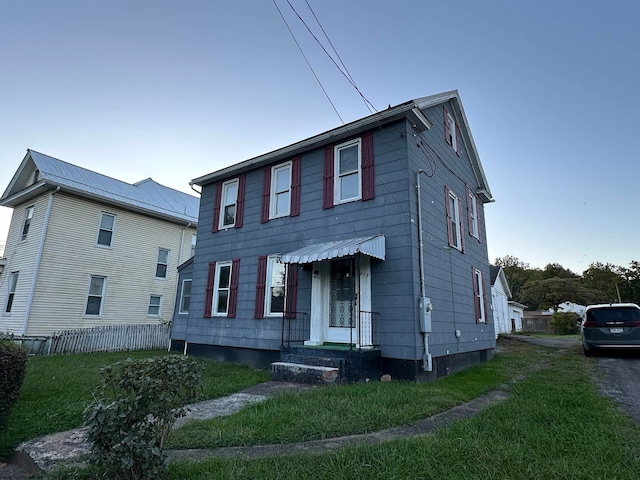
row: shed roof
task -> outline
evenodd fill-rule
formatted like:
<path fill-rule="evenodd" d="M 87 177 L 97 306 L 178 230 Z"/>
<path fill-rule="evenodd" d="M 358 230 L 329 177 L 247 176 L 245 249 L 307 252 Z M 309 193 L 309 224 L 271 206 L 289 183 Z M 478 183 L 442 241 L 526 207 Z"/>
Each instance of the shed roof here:
<path fill-rule="evenodd" d="M 199 198 L 162 185 L 149 178 L 136 183 L 130 184 L 29 149 L 26 155 L 0 199 L 0 206 L 15 207 L 45 192 L 58 187 L 63 191 L 102 202 L 175 222 L 197 224 L 199 207 Z"/>

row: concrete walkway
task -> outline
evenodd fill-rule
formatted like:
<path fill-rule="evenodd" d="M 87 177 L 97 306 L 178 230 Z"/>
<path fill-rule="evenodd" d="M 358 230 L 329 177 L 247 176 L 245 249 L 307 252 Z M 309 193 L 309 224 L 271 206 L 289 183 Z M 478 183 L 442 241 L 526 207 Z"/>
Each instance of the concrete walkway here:
<path fill-rule="evenodd" d="M 428 434 L 454 421 L 471 417 L 483 409 L 507 398 L 508 393 L 496 390 L 444 412 L 409 425 L 366 434 L 341 437 L 300 443 L 256 446 L 252 447 L 233 447 L 199 450 L 175 450 L 166 452 L 171 461 L 190 459 L 196 460 L 208 457 L 223 457 L 240 456 L 246 458 L 252 458 L 298 452 L 323 452 L 335 450 L 351 444 L 376 443 L 397 438 L 404 438 Z M 36 473 L 49 470 L 62 461 L 72 460 L 91 451 L 86 436 L 86 428 L 82 428 L 50 435 L 27 441 L 18 446 L 14 457 L 15 465 L 21 467 L 22 471 L 12 471 L 13 476 L 3 476 L 10 471 L 0 468 L 0 479 L 13 479 L 28 478 L 28 473 Z M 205 419 L 233 414 L 246 406 L 264 401 L 268 398 L 282 392 L 307 390 L 320 387 L 282 382 L 269 381 L 249 388 L 241 392 L 225 397 L 200 402 L 189 406 L 189 413 L 175 424 L 179 426 L 190 420 Z"/>

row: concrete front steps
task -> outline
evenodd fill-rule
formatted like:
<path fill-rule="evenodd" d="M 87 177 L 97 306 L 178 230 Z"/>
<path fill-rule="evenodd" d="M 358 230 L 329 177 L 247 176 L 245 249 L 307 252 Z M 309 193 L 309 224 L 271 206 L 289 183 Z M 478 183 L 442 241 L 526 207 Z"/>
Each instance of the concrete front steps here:
<path fill-rule="evenodd" d="M 379 349 L 350 349 L 346 346 L 340 345 L 325 345 L 321 346 L 307 346 L 281 347 L 281 361 L 272 363 L 271 380 L 277 381 L 312 384 L 334 384 L 373 380 L 379 379 L 381 374 L 381 355 Z"/>

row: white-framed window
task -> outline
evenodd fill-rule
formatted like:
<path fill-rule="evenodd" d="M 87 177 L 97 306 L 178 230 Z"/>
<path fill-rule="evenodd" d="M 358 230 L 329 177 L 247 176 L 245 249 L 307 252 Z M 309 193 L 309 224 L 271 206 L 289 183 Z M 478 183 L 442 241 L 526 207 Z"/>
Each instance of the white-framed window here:
<path fill-rule="evenodd" d="M 91 276 L 89 287 L 86 309 L 85 310 L 85 315 L 90 316 L 100 316 L 102 313 L 103 303 L 106 287 L 106 277 L 102 276 Z"/>
<path fill-rule="evenodd" d="M 291 208 L 291 182 L 292 162 L 285 163 L 272 167 L 271 177 L 270 202 L 270 218 L 275 218 L 289 215 Z"/>
<path fill-rule="evenodd" d="M 470 234 L 477 239 L 479 239 L 478 209 L 477 201 L 477 197 L 473 192 L 469 191 L 468 193 L 469 209 L 468 208 Z"/>
<path fill-rule="evenodd" d="M 24 218 L 22 231 L 21 236 L 21 241 L 23 241 L 27 238 L 34 211 L 34 206 L 31 206 L 26 208 Z"/>
<path fill-rule="evenodd" d="M 267 259 L 267 266 L 265 292 L 265 316 L 270 316 L 275 315 L 280 316 L 284 313 L 285 297 L 286 273 L 286 267 L 284 264 L 277 262 L 277 256 L 269 256 Z"/>
<path fill-rule="evenodd" d="M 481 271 L 476 268 L 472 268 L 473 276 L 473 280 L 474 302 L 475 308 L 476 322 L 481 323 L 486 323 L 486 316 L 484 296 L 483 276 Z"/>
<path fill-rule="evenodd" d="M 150 295 L 149 303 L 148 308 L 148 316 L 160 316 L 161 312 L 162 296 L 156 295 Z"/>
<path fill-rule="evenodd" d="M 457 152 L 458 148 L 456 134 L 456 123 L 454 118 L 451 113 L 447 112 L 446 115 L 446 138 L 447 142 L 452 146 L 453 150 Z"/>
<path fill-rule="evenodd" d="M 179 314 L 188 314 L 190 306 L 191 291 L 192 279 L 186 279 L 182 281 L 180 300 L 179 307 Z"/>
<path fill-rule="evenodd" d="M 191 239 L 191 244 L 190 255 L 192 258 L 195 254 L 196 245 L 197 239 L 197 234 L 192 234 Z"/>
<path fill-rule="evenodd" d="M 334 147 L 334 204 L 344 203 L 360 199 L 362 190 L 361 181 L 361 139 L 359 138 Z"/>
<path fill-rule="evenodd" d="M 156 269 L 155 278 L 166 278 L 167 274 L 169 258 L 169 249 L 159 248 L 158 251 Z"/>
<path fill-rule="evenodd" d="M 97 246 L 111 247 L 113 242 L 113 237 L 115 226 L 115 220 L 116 216 L 113 214 L 102 212 L 100 222 L 97 240 Z"/>
<path fill-rule="evenodd" d="M 221 205 L 221 212 L 219 222 L 219 229 L 234 227 L 235 226 L 239 183 L 238 178 L 233 180 L 227 181 L 222 184 Z"/>
<path fill-rule="evenodd" d="M 457 195 L 449 190 L 448 195 L 448 206 L 447 210 L 448 214 L 449 229 L 450 235 L 449 241 L 451 246 L 459 250 L 462 250 L 462 244 L 459 211 L 459 201 Z"/>
<path fill-rule="evenodd" d="M 216 269 L 213 300 L 213 307 L 212 311 L 214 316 L 226 316 L 228 312 L 232 270 L 232 262 L 221 262 L 216 264 Z"/>
<path fill-rule="evenodd" d="M 5 310 L 6 313 L 10 313 L 11 311 L 15 295 L 17 284 L 19 272 L 11 272 L 9 277 L 8 288 L 8 295 Z"/>

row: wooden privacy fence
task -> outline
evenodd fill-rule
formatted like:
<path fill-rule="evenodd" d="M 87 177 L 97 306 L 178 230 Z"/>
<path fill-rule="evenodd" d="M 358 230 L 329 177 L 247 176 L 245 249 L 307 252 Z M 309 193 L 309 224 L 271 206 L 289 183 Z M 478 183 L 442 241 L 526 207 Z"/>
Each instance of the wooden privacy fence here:
<path fill-rule="evenodd" d="M 105 352 L 158 349 L 168 348 L 171 329 L 171 323 L 166 324 L 104 326 L 84 329 L 77 329 L 54 332 L 51 336 L 32 337 L 9 335 L 2 335 L 3 338 L 9 339 L 29 349 L 31 354 L 50 354 L 73 353 Z"/>

